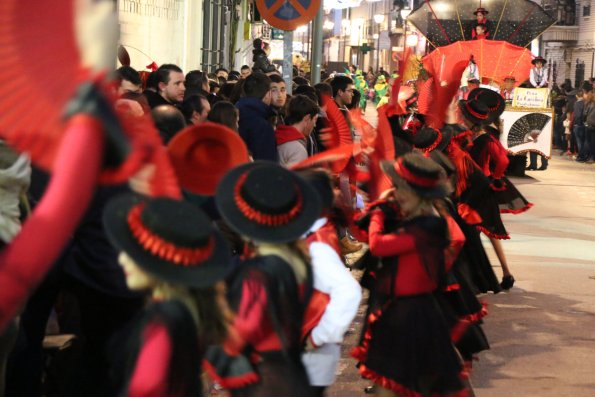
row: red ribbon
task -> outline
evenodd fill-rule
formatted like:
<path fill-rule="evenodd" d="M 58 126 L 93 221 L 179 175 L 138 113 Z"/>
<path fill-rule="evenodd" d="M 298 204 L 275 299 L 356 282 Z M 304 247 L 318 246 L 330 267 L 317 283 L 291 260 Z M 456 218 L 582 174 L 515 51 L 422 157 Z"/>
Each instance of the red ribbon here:
<path fill-rule="evenodd" d="M 189 248 L 179 247 L 174 244 L 163 239 L 155 234 L 142 223 L 141 215 L 146 203 L 140 203 L 132 208 L 129 213 L 127 218 L 127 222 L 132 233 L 137 242 L 147 251 L 161 259 L 171 262 L 177 265 L 188 266 L 192 266 L 199 265 L 207 259 L 211 257 L 214 246 L 214 240 L 211 236 L 208 242 L 204 247 L 196 248 Z"/>
<path fill-rule="evenodd" d="M 466 101 L 465 106 L 468 112 L 475 117 L 479 119 L 483 120 L 487 119 L 489 115 L 487 114 L 481 114 L 476 112 L 470 107 L 468 101 L 467 103 Z"/>
<path fill-rule="evenodd" d="M 243 215 L 250 220 L 262 225 L 272 226 L 274 227 L 283 225 L 288 223 L 298 215 L 302 208 L 302 197 L 299 191 L 297 191 L 297 200 L 293 207 L 286 214 L 266 214 L 250 206 L 241 195 L 241 188 L 247 177 L 247 173 L 244 173 L 238 180 L 234 188 L 234 199 L 238 208 Z"/>
<path fill-rule="evenodd" d="M 443 138 L 443 136 L 440 130 L 434 128 L 434 130 L 437 134 L 437 136 L 434 142 L 429 147 L 425 148 L 421 148 L 422 151 L 426 153 L 430 153 L 432 151 L 439 145 Z"/>
<path fill-rule="evenodd" d="M 435 179 L 423 177 L 414 174 L 406 168 L 403 164 L 403 160 L 399 158 L 394 164 L 394 168 L 397 173 L 398 174 L 409 183 L 423 187 L 434 187 L 438 185 L 440 181 L 439 179 Z"/>
<path fill-rule="evenodd" d="M 158 69 L 158 65 L 154 61 L 152 62 L 148 65 L 147 64 L 146 68 L 152 71 L 156 71 Z"/>

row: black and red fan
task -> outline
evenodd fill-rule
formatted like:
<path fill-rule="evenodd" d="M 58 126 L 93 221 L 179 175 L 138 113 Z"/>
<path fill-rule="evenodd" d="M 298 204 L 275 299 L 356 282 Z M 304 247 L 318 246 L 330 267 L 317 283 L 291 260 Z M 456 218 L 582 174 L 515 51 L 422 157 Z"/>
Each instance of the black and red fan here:
<path fill-rule="evenodd" d="M 551 116 L 541 113 L 531 113 L 523 116 L 513 123 L 510 129 L 507 140 L 507 144 L 509 148 L 532 142 L 538 142 L 539 137 L 542 132 L 551 119 Z"/>
<path fill-rule="evenodd" d="M 487 12 L 487 19 L 486 23 L 489 33 L 488 39 L 506 41 L 524 48 L 547 29 L 556 23 L 557 19 L 548 14 L 539 4 L 530 0 L 458 0 L 454 1 L 434 0 L 425 0 L 408 16 L 407 21 L 423 34 L 431 45 L 435 48 L 459 41 L 470 40 L 477 22 L 473 11 L 483 7 Z"/>

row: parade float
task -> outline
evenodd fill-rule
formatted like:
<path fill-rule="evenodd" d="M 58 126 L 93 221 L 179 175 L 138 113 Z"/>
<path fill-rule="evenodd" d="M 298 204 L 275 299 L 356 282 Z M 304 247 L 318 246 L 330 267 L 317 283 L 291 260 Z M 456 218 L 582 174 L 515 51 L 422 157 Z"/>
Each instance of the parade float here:
<path fill-rule="evenodd" d="M 467 61 L 460 83 L 458 96 L 464 100 L 468 91 L 467 82 L 478 80 L 479 86 L 499 91 L 507 101 L 507 107 L 501 119 L 502 127 L 501 142 L 511 155 L 511 174 L 524 173 L 525 153 L 536 152 L 550 158 L 553 127 L 553 110 L 549 101 L 549 95 L 546 60 L 540 57 L 535 57 L 527 47 L 557 21 L 531 0 L 491 0 L 486 1 L 468 0 L 445 1 L 441 0 L 426 0 L 409 15 L 408 20 L 426 39 L 431 52 L 422 59 L 423 76 L 429 76 L 437 82 L 437 91 L 452 83 L 452 71 L 461 69 Z"/>

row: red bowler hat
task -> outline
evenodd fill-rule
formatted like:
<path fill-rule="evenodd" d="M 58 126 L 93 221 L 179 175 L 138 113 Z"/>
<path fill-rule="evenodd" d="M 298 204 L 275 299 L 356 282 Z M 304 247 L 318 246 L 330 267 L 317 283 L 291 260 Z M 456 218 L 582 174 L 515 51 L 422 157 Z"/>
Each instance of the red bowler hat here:
<path fill-rule="evenodd" d="M 194 194 L 209 196 L 214 195 L 220 180 L 230 169 L 249 161 L 248 151 L 244 142 L 238 134 L 230 129 L 220 124 L 207 122 L 196 126 L 190 126 L 175 135 L 168 145 L 168 151 L 175 171 L 182 188 Z"/>

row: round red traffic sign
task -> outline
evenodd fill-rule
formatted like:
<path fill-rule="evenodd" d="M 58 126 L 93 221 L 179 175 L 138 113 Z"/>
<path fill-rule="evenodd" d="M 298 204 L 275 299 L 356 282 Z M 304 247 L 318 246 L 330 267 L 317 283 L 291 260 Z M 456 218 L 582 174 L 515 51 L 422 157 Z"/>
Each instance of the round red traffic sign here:
<path fill-rule="evenodd" d="M 262 17 L 272 26 L 276 28 L 288 31 L 293 31 L 299 26 L 303 25 L 311 21 L 316 15 L 321 5 L 321 0 L 256 0 L 256 5 Z"/>

